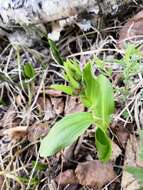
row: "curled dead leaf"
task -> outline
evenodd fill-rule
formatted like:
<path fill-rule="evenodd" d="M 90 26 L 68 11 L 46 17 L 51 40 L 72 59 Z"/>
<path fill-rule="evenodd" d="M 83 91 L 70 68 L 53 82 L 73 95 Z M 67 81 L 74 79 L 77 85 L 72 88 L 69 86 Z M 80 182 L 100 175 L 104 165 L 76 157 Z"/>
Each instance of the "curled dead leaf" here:
<path fill-rule="evenodd" d="M 27 127 L 23 126 L 21 127 L 20 125 L 19 127 L 15 127 L 8 129 L 7 129 L 4 131 L 4 135 L 8 135 L 11 139 L 16 140 L 21 140 L 19 139 L 23 138 L 27 136 Z"/>
<path fill-rule="evenodd" d="M 135 43 L 139 45 L 143 45 L 139 43 L 142 43 L 143 37 L 143 10 L 139 12 L 134 16 L 127 21 L 127 22 L 122 28 L 119 33 L 118 47 L 120 48 L 124 48 L 125 44 L 125 43 L 129 42 L 131 43 Z"/>

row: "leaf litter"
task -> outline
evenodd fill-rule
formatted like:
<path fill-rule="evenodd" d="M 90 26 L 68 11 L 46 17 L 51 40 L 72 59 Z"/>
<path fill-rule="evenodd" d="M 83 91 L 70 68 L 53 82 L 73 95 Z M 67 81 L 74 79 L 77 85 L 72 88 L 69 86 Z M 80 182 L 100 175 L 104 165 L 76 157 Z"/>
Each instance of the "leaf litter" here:
<path fill-rule="evenodd" d="M 98 160 L 92 160 L 94 161 L 89 161 L 81 163 L 78 164 L 75 170 L 69 170 L 65 171 L 59 175 L 56 179 L 57 182 L 61 184 L 76 184 L 76 183 L 80 184 L 84 186 L 88 186 L 93 188 L 99 190 L 106 184 L 112 180 L 116 177 L 116 175 L 113 169 L 113 165 L 111 163 L 105 164 L 102 163 Z"/>

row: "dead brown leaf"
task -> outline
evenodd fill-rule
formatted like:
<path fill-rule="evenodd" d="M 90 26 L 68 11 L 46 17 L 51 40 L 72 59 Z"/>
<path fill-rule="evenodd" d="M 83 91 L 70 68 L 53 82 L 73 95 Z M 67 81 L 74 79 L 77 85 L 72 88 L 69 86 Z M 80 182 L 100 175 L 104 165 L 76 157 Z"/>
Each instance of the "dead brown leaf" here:
<path fill-rule="evenodd" d="M 48 89 L 44 92 L 47 94 L 51 96 L 58 97 L 64 96 L 63 95 L 61 91 L 59 91 L 52 89 Z"/>
<path fill-rule="evenodd" d="M 56 114 L 59 115 L 63 113 L 64 109 L 64 102 L 63 98 L 57 97 L 59 98 L 51 97 L 50 97 L 53 108 Z"/>
<path fill-rule="evenodd" d="M 122 148 L 125 148 L 126 146 L 127 141 L 129 137 L 129 133 L 128 129 L 123 127 L 122 124 L 121 125 L 117 126 L 119 125 L 114 126 L 114 128 L 112 128 L 113 132 L 114 132 L 119 144 Z"/>
<path fill-rule="evenodd" d="M 92 160 L 94 161 L 89 161 L 82 163 L 78 164 L 78 165 L 75 171 L 76 177 L 78 178 L 79 184 L 84 185 L 82 186 L 87 186 L 97 189 L 95 190 L 99 189 L 100 190 L 102 187 L 103 186 L 115 178 L 115 173 L 113 169 L 113 165 L 111 163 L 105 164 L 102 163 L 98 160 Z"/>
<path fill-rule="evenodd" d="M 122 28 L 119 33 L 119 37 L 118 44 L 119 48 L 124 48 L 125 43 L 129 42 L 132 43 L 136 43 L 142 40 L 143 39 L 142 35 L 143 37 L 143 10 L 141 11 L 127 21 L 127 22 Z"/>
<path fill-rule="evenodd" d="M 46 89 L 41 89 L 40 93 L 42 96 L 43 93 L 47 95 L 49 95 L 55 97 L 59 97 L 64 96 L 61 91 L 55 90 L 56 89 L 44 88 Z M 40 86 L 35 87 L 35 91 L 36 91 L 40 88 L 39 87 Z"/>
<path fill-rule="evenodd" d="M 4 130 L 3 135 L 5 135 L 9 136 L 12 140 L 16 140 L 17 141 L 21 139 L 26 137 L 27 138 L 28 136 L 28 140 L 31 142 L 35 142 L 36 141 L 47 134 L 49 130 L 47 122 L 43 123 L 35 123 L 31 126 L 28 127 L 28 128 L 25 126 L 21 126 L 15 127 L 8 129 Z"/>
<path fill-rule="evenodd" d="M 29 126 L 27 130 L 28 134 L 28 138 L 30 142 L 34 142 L 41 138 L 42 136 L 43 138 L 46 134 L 47 136 L 47 134 L 49 130 L 48 123 L 46 122 L 42 123 L 36 123 L 31 126 Z"/>
<path fill-rule="evenodd" d="M 59 175 L 57 176 L 55 180 L 56 180 L 57 183 L 66 185 L 69 184 L 78 184 L 79 183 L 77 178 L 75 174 L 75 171 L 71 169 L 67 170 L 63 172 Z"/>
<path fill-rule="evenodd" d="M 112 180 L 116 177 L 116 175 L 113 169 L 113 165 L 111 163 L 105 164 L 102 163 L 98 160 L 91 160 L 93 161 L 89 161 L 81 163 L 78 164 L 76 169 L 75 170 L 68 170 L 64 172 L 63 172 L 55 179 L 61 184 L 79 184 L 84 186 L 88 186 L 97 190 L 99 190 L 106 184 Z"/>
<path fill-rule="evenodd" d="M 16 140 L 17 141 L 27 136 L 27 127 L 21 126 L 17 127 L 15 127 L 8 129 L 7 128 L 4 132 L 4 135 L 8 135 L 12 140 Z"/>
<path fill-rule="evenodd" d="M 66 101 L 65 110 L 65 115 L 77 112 L 80 112 L 84 111 L 84 106 L 80 101 L 79 97 L 75 97 L 74 95 L 74 97 L 70 96 L 68 96 Z"/>
<path fill-rule="evenodd" d="M 52 109 L 52 105 L 49 99 L 50 98 L 44 97 L 46 98 L 42 97 L 39 97 L 37 101 L 37 109 L 39 109 L 39 112 L 42 114 L 44 114 L 44 120 L 46 120 L 47 121 L 52 119 L 55 118 L 56 114 L 53 108 Z"/>

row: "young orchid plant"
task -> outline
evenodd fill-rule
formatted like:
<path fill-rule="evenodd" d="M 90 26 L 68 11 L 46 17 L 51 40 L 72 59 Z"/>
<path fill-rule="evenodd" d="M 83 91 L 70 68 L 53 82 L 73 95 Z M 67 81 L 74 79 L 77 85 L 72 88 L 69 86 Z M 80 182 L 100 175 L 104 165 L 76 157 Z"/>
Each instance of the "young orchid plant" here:
<path fill-rule="evenodd" d="M 77 61 L 71 60 L 66 60 L 63 64 L 63 70 L 64 70 L 63 74 L 65 81 L 67 81 L 68 85 L 64 84 L 55 84 L 50 87 L 61 91 L 67 94 L 72 96 L 79 95 L 81 101 L 87 109 L 89 111 L 85 112 L 74 113 L 64 117 L 54 125 L 48 134 L 45 138 L 41 140 L 40 150 L 39 151 L 41 156 L 45 157 L 50 156 L 70 145 L 77 140 L 79 136 L 83 134 L 89 126 L 94 125 L 95 127 L 95 141 L 96 147 L 98 154 L 99 159 L 103 161 L 108 161 L 110 158 L 112 150 L 111 141 L 108 134 L 108 128 L 111 121 L 112 115 L 114 111 L 114 101 L 112 85 L 105 75 L 101 74 L 95 76 L 93 69 L 93 63 L 89 62 L 81 69 Z"/>

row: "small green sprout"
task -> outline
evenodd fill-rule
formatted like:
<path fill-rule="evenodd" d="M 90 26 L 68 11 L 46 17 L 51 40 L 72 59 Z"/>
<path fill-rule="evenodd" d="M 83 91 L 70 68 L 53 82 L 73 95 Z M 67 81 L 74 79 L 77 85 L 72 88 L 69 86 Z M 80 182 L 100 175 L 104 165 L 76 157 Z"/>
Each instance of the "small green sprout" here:
<path fill-rule="evenodd" d="M 24 64 L 23 69 L 23 75 L 25 78 L 25 87 L 27 88 L 28 92 L 29 105 L 31 104 L 33 95 L 34 87 L 34 81 L 36 74 L 35 75 L 35 70 L 32 64 L 30 63 L 26 63 L 28 64 Z"/>
<path fill-rule="evenodd" d="M 35 76 L 35 71 L 33 65 L 30 63 L 28 63 L 24 65 L 23 68 L 23 73 L 25 77 L 25 78 L 30 79 L 34 78 Z"/>
<path fill-rule="evenodd" d="M 50 47 L 50 51 L 53 58 L 57 64 L 62 65 L 63 65 L 63 59 L 60 54 L 58 48 L 55 43 L 55 42 L 50 39 L 48 39 L 48 43 Z"/>
<path fill-rule="evenodd" d="M 123 78 L 126 89 L 130 88 L 129 87 L 129 82 L 131 78 L 132 77 L 138 73 L 140 67 L 141 61 L 141 56 L 142 58 L 141 51 L 137 48 L 136 48 L 134 44 L 127 44 L 127 46 L 125 52 L 125 53 L 122 59 L 118 60 L 114 60 L 117 61 L 115 62 L 122 65 L 123 69 Z"/>

